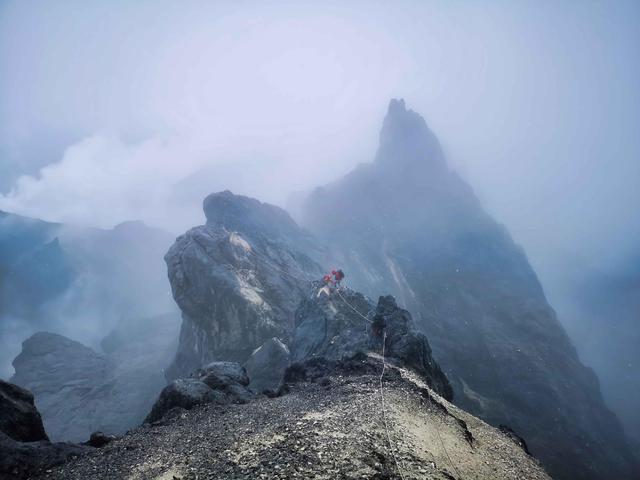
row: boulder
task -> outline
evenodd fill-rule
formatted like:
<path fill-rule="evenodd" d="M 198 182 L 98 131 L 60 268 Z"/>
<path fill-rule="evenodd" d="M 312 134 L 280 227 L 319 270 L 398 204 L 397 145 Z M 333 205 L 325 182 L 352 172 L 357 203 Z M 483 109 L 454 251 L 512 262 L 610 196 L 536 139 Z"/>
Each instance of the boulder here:
<path fill-rule="evenodd" d="M 202 381 L 195 379 L 188 378 L 175 380 L 162 390 L 158 399 L 153 406 L 151 411 L 145 420 L 145 422 L 151 423 L 161 419 L 165 413 L 176 407 L 180 407 L 188 410 L 198 405 L 214 402 L 219 399 L 224 404 L 224 396 L 222 393 L 215 391 Z"/>
<path fill-rule="evenodd" d="M 99 431 L 97 431 L 92 433 L 89 440 L 85 444 L 96 448 L 100 448 L 114 441 L 117 437 L 113 435 L 109 435 Z"/>
<path fill-rule="evenodd" d="M 30 442 L 42 440 L 48 440 L 42 421 L 41 417 L 35 406 L 33 394 L 25 389 L 6 381 L 0 380 L 0 432 L 2 432 L 14 440 L 22 442 Z"/>
<path fill-rule="evenodd" d="M 250 381 L 249 388 L 256 393 L 261 393 L 267 391 L 271 393 L 276 392 L 280 389 L 286 369 L 289 367 L 291 360 L 291 355 L 287 346 L 277 337 L 273 337 L 267 341 L 252 353 L 245 365 Z"/>
<path fill-rule="evenodd" d="M 213 403 L 221 404 L 238 403 L 245 403 L 252 399 L 252 394 L 247 387 L 249 381 L 245 369 L 237 363 L 231 362 L 213 362 L 194 372 L 190 378 L 176 379 L 163 389 L 146 419 L 146 423 L 154 423 L 161 419 L 169 412 L 178 407 L 188 410 L 198 405 Z"/>
<path fill-rule="evenodd" d="M 234 384 L 245 386 L 249 385 L 249 378 L 245 369 L 241 365 L 236 362 L 211 362 L 204 367 L 196 371 L 192 376 L 199 379 L 205 383 L 212 389 L 224 387 Z"/>

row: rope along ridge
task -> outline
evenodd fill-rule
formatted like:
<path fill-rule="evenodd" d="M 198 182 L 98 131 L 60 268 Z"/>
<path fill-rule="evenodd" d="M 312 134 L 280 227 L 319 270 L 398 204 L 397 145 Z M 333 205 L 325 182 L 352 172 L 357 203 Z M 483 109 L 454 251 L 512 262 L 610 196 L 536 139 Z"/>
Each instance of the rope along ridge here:
<path fill-rule="evenodd" d="M 382 371 L 379 378 L 379 384 L 381 403 L 383 422 L 387 438 L 388 445 L 393 457 L 396 468 L 397 471 L 402 480 L 405 480 L 401 470 L 394 450 L 392 444 L 386 416 L 386 411 L 384 397 L 383 378 L 386 368 L 385 352 L 386 336 L 386 330 L 383 333 L 382 358 Z"/>

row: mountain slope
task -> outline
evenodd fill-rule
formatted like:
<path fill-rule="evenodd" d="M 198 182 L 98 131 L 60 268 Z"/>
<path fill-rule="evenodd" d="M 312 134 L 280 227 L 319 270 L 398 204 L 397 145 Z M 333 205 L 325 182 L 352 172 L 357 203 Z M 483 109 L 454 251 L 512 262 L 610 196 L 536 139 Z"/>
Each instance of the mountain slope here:
<path fill-rule="evenodd" d="M 344 267 L 349 283 L 371 296 L 388 292 L 394 293 L 402 306 L 415 313 L 417 325 L 429 336 L 433 351 L 454 388 L 456 404 L 495 425 L 506 423 L 524 436 L 533 452 L 556 478 L 632 478 L 635 460 L 617 418 L 605 407 L 595 374 L 580 363 L 577 354 L 547 301 L 540 284 L 522 249 L 515 244 L 506 230 L 486 214 L 468 184 L 448 168 L 437 139 L 417 113 L 406 109 L 403 101 L 392 100 L 380 134 L 380 147 L 373 163 L 361 165 L 338 182 L 314 190 L 305 204 L 302 223 L 332 246 L 334 264 Z"/>

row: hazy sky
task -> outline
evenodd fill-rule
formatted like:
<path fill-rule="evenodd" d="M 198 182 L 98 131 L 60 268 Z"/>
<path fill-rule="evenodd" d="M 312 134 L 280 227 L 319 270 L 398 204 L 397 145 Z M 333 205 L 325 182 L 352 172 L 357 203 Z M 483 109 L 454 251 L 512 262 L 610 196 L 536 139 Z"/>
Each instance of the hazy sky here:
<path fill-rule="evenodd" d="M 640 241 L 640 1 L 605 1 L 280 2 L 34 1 L 0 2 L 0 209 L 56 221 L 105 226 L 136 218 L 177 231 L 203 219 L 200 211 L 201 191 L 227 188 L 283 205 L 291 191 L 307 189 L 340 176 L 358 163 L 372 159 L 382 118 L 390 97 L 404 97 L 409 107 L 422 114 L 443 143 L 451 164 L 468 179 L 490 212 L 507 227 L 540 265 L 560 251 L 605 264 L 625 257 Z"/>

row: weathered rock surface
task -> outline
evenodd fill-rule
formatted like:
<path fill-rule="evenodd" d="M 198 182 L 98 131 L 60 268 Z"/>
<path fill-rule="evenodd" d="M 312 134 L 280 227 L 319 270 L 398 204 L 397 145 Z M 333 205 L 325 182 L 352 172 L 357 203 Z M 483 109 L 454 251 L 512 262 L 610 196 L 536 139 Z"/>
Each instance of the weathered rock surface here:
<path fill-rule="evenodd" d="M 245 365 L 250 381 L 249 388 L 256 393 L 261 393 L 266 391 L 270 393 L 277 393 L 282 385 L 285 372 L 291 362 L 291 355 L 288 347 L 279 339 L 275 337 L 268 340 L 251 354 Z"/>
<path fill-rule="evenodd" d="M 14 361 L 15 374 L 12 378 L 13 382 L 33 392 L 35 403 L 42 415 L 44 425 L 52 440 L 62 440 L 78 442 L 86 441 L 93 431 L 101 431 L 110 434 L 120 434 L 142 422 L 162 389 L 166 384 L 162 368 L 168 364 L 175 350 L 177 331 L 175 319 L 168 317 L 157 317 L 119 327 L 103 343 L 109 354 L 101 354 L 77 342 L 56 334 L 41 332 L 35 334 L 24 342 L 22 351 Z"/>
<path fill-rule="evenodd" d="M 206 404 L 180 413 L 155 425 L 145 425 L 93 453 L 66 464 L 39 478 L 54 480 L 89 480 L 106 478 L 157 478 L 207 479 L 274 478 L 358 479 L 426 479 L 443 480 L 475 478 L 501 480 L 549 480 L 539 464 L 508 436 L 447 402 L 410 371 L 387 365 L 383 379 L 385 408 L 383 414 L 379 386 L 382 365 L 379 356 L 362 356 L 346 362 L 312 358 L 310 362 L 327 362 L 332 365 L 324 369 L 324 382 L 292 382 L 289 394 L 275 398 L 260 396 L 250 403 L 226 405 Z"/>
<path fill-rule="evenodd" d="M 213 362 L 193 373 L 192 377 L 176 379 L 163 389 L 145 420 L 148 423 L 156 422 L 161 419 L 169 412 L 177 408 L 188 410 L 196 406 L 211 403 L 223 404 L 236 403 L 246 403 L 253 397 L 248 388 L 249 380 L 243 367 L 234 362 Z"/>
<path fill-rule="evenodd" d="M 41 440 L 48 440 L 42 421 L 41 417 L 34 404 L 33 395 L 27 390 L 6 381 L 0 380 L 0 432 L 2 432 L 14 440 L 22 442 L 29 442 Z"/>
<path fill-rule="evenodd" d="M 41 470 L 64 462 L 68 459 L 86 452 L 88 448 L 72 444 L 64 443 L 54 444 L 48 441 L 40 415 L 34 405 L 33 395 L 28 391 L 16 385 L 0 380 L 0 478 L 10 478 L 14 479 L 25 478 L 34 474 Z"/>
<path fill-rule="evenodd" d="M 550 305 L 536 276 L 521 248 L 516 245 L 505 228 L 495 222 L 483 209 L 470 186 L 449 168 L 436 138 L 420 115 L 406 108 L 403 101 L 392 100 L 381 131 L 379 148 L 374 162 L 361 165 L 345 177 L 312 193 L 304 209 L 303 224 L 332 247 L 333 263 L 344 268 L 350 285 L 368 295 L 393 294 L 401 306 L 416 314 L 417 327 L 427 334 L 435 355 L 452 385 L 456 404 L 495 425 L 508 424 L 525 437 L 532 453 L 559 479 L 633 478 L 636 460 L 626 440 L 620 423 L 604 404 L 596 376 L 582 364 Z"/>
<path fill-rule="evenodd" d="M 431 350 L 426 337 L 415 329 L 410 313 L 398 307 L 393 296 L 382 296 L 375 307 L 364 295 L 344 287 L 339 291 L 333 291 L 330 296 L 316 294 L 320 285 L 317 281 L 313 287 L 310 294 L 297 311 L 297 326 L 292 339 L 292 356 L 295 361 L 299 361 L 314 357 L 322 357 L 332 360 L 340 360 L 371 351 L 381 354 L 384 346 L 385 358 L 413 370 L 423 376 L 426 382 L 441 395 L 450 400 L 452 396 L 451 386 L 431 354 Z"/>
<path fill-rule="evenodd" d="M 286 339 L 294 326 L 294 313 L 306 291 L 305 281 L 311 273 L 316 278 L 320 273 L 320 267 L 307 255 L 315 248 L 310 236 L 298 227 L 283 209 L 226 191 L 208 196 L 203 203 L 208 224 L 191 229 L 178 238 L 165 257 L 173 295 L 182 312 L 183 321 L 176 358 L 166 373 L 169 380 L 186 376 L 199 367 L 215 360 L 230 360 L 244 363 L 255 349 L 274 336 Z"/>

